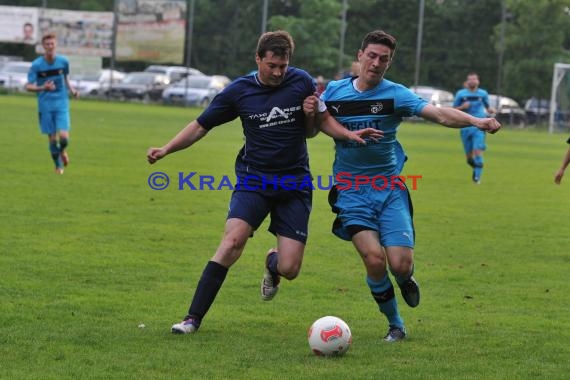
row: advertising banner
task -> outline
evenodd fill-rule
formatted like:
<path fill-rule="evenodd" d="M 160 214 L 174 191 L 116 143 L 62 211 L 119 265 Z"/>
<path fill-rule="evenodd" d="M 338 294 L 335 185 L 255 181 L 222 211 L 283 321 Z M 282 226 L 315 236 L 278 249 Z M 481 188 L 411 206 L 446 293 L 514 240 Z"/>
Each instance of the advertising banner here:
<path fill-rule="evenodd" d="M 149 61 L 155 63 L 164 63 L 181 64 L 184 56 L 184 43 L 186 19 L 186 0 L 118 0 L 118 24 L 116 56 L 118 61 Z"/>
<path fill-rule="evenodd" d="M 55 33 L 57 38 L 57 52 L 63 54 L 84 55 L 104 57 L 110 57 L 112 52 L 113 12 L 107 12 L 74 11 L 54 9 L 40 9 L 39 16 L 39 36 L 49 32 Z M 41 44 L 37 47 L 38 53 L 42 53 Z"/>
<path fill-rule="evenodd" d="M 35 44 L 38 40 L 38 8 L 26 7 L 0 6 L 0 42 Z"/>

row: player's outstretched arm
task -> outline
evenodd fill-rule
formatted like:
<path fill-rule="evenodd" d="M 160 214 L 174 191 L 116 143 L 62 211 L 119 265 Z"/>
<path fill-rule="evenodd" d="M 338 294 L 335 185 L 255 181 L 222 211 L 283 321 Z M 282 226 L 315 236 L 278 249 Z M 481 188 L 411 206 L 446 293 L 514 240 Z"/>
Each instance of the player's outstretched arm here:
<path fill-rule="evenodd" d="M 424 108 L 420 114 L 421 117 L 436 123 L 452 128 L 461 128 L 472 125 L 480 129 L 492 133 L 496 133 L 501 128 L 501 124 L 494 118 L 476 118 L 466 113 L 450 107 L 436 107 L 428 103 Z"/>
<path fill-rule="evenodd" d="M 154 147 L 149 148 L 147 152 L 147 159 L 150 164 L 153 164 L 167 155 L 174 152 L 188 148 L 207 134 L 208 130 L 203 127 L 195 120 L 194 120 L 178 133 L 172 140 L 162 147 L 158 148 Z"/>

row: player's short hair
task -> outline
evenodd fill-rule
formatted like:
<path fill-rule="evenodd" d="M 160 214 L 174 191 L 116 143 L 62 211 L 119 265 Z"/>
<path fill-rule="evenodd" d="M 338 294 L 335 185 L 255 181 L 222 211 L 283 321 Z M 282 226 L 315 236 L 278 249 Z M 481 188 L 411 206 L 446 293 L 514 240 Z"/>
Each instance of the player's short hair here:
<path fill-rule="evenodd" d="M 56 37 L 55 33 L 51 32 L 44 34 L 41 41 L 42 43 L 46 40 L 51 39 L 56 39 Z"/>
<path fill-rule="evenodd" d="M 387 33 L 382 30 L 377 30 L 370 32 L 366 35 L 362 41 L 361 45 L 360 50 L 364 51 L 369 44 L 379 44 L 387 46 L 391 49 L 391 56 L 393 56 L 395 52 L 396 48 L 396 39 L 391 35 Z"/>
<path fill-rule="evenodd" d="M 282 30 L 271 32 L 267 32 L 261 35 L 258 41 L 256 53 L 262 59 L 269 50 L 276 56 L 285 58 L 289 58 L 292 56 L 294 49 L 294 41 L 290 34 L 286 31 Z"/>

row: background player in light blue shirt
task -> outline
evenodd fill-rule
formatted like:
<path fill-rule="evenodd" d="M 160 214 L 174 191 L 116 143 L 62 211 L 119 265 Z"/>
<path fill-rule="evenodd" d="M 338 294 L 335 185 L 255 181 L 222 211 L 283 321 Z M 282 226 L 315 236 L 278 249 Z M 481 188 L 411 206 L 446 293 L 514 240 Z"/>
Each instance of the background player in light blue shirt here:
<path fill-rule="evenodd" d="M 41 132 L 48 135 L 50 153 L 55 165 L 55 172 L 62 175 L 64 168 L 69 162 L 69 157 L 66 151 L 69 139 L 70 123 L 68 91 L 76 98 L 80 95 L 72 86 L 69 80 L 69 64 L 67 58 L 55 53 L 56 45 L 56 36 L 52 32 L 42 36 L 42 46 L 45 54 L 34 60 L 28 74 L 28 82 L 25 87 L 29 91 L 37 93 L 39 122 Z"/>
<path fill-rule="evenodd" d="M 305 101 L 304 108 L 307 115 L 318 115 L 317 122 L 325 133 L 331 128 L 336 128 L 339 122 L 347 130 L 356 131 L 366 128 L 373 128 L 383 132 L 383 138 L 371 141 L 368 137 L 366 145 L 353 144 L 347 141 L 335 140 L 336 154 L 332 172 L 337 180 L 340 174 L 344 175 L 343 186 L 334 186 L 329 200 L 338 216 L 333 226 L 334 233 L 345 240 L 351 240 L 361 257 L 366 268 L 366 282 L 380 310 L 388 318 L 389 330 L 384 340 L 390 342 L 401 340 L 406 336 L 406 330 L 398 309 L 393 286 L 386 268 L 391 270 L 407 304 L 412 307 L 418 306 L 420 299 L 419 287 L 413 275 L 413 251 L 415 235 L 412 220 L 412 205 L 408 190 L 402 181 L 394 186 L 384 186 L 383 182 L 376 183 L 372 179 L 381 177 L 388 178 L 399 175 L 407 158 L 396 136 L 403 117 L 416 115 L 451 128 L 460 128 L 471 125 L 494 134 L 501 125 L 493 118 L 477 118 L 452 108 L 438 108 L 425 102 L 402 85 L 384 79 L 384 75 L 392 63 L 396 46 L 396 38 L 378 29 L 366 35 L 357 54 L 360 65 L 359 76 L 329 83 L 320 100 L 314 97 Z"/>
<path fill-rule="evenodd" d="M 453 106 L 456 108 L 476 117 L 483 118 L 495 113 L 495 109 L 490 106 L 487 91 L 478 87 L 480 83 L 478 74 L 472 72 L 467 75 L 465 83 L 465 87 L 457 92 L 455 98 Z M 473 168 L 472 179 L 474 183 L 478 184 L 480 183 L 484 162 L 482 153 L 486 149 L 485 140 L 485 132 L 473 126 L 460 130 L 461 137 L 468 164 Z"/>

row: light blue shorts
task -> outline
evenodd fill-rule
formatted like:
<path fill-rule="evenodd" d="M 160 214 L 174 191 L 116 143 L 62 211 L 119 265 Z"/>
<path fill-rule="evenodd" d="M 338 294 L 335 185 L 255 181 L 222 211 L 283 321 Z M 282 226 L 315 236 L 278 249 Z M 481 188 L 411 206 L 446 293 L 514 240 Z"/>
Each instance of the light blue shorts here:
<path fill-rule="evenodd" d="M 41 133 L 50 135 L 60 131 L 66 131 L 66 132 L 70 130 L 70 116 L 69 111 L 50 111 L 46 112 L 39 112 L 39 121 Z"/>
<path fill-rule="evenodd" d="M 333 226 L 333 233 L 344 240 L 351 240 L 351 232 L 354 228 L 378 231 L 382 246 L 386 247 L 395 246 L 414 247 L 415 239 L 415 233 L 413 223 L 413 209 L 408 189 L 403 185 L 403 189 L 397 186 L 393 189 L 378 190 L 370 186 L 361 186 L 357 189 L 339 190 L 336 201 L 333 205 L 333 209 L 338 212 L 338 217 Z"/>
<path fill-rule="evenodd" d="M 482 151 L 486 149 L 485 141 L 486 133 L 483 131 L 475 127 L 467 127 L 460 130 L 460 132 L 465 154 L 469 154 L 475 150 L 480 150 Z"/>

